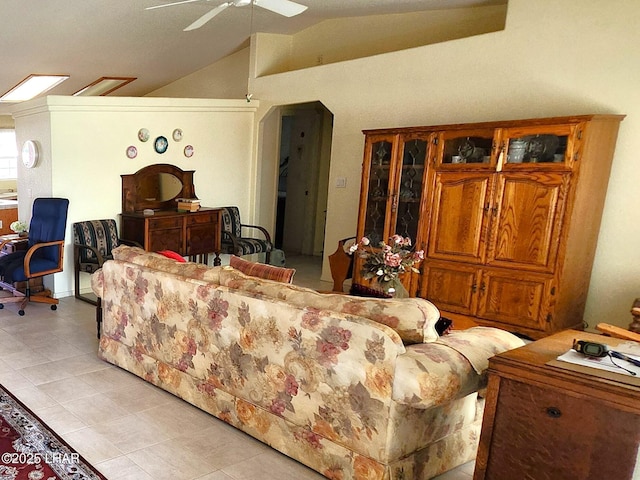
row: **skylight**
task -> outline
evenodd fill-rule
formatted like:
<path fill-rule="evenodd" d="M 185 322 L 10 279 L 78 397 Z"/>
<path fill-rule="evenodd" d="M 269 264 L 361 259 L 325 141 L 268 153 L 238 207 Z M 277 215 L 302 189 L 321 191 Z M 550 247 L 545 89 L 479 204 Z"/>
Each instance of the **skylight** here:
<path fill-rule="evenodd" d="M 62 82 L 68 79 L 70 75 L 49 75 L 31 74 L 17 85 L 0 97 L 0 102 L 19 102 L 31 99 L 51 89 Z"/>
<path fill-rule="evenodd" d="M 101 96 L 106 95 L 114 91 L 135 80 L 135 77 L 102 77 L 76 92 L 72 96 Z"/>

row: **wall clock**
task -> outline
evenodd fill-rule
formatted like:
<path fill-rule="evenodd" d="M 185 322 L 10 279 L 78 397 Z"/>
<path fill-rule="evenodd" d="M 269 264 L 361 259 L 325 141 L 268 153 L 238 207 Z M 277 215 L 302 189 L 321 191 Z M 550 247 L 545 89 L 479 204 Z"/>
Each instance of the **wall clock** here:
<path fill-rule="evenodd" d="M 38 146 L 36 142 L 32 140 L 26 140 L 23 145 L 21 155 L 24 166 L 28 168 L 32 168 L 36 166 L 39 156 L 39 151 Z"/>

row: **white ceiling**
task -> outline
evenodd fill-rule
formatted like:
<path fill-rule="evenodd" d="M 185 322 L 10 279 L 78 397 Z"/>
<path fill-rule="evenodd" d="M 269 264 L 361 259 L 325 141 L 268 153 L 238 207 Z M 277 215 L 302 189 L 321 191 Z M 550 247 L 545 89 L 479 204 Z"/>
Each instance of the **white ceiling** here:
<path fill-rule="evenodd" d="M 251 7 L 229 7 L 197 31 L 183 32 L 185 27 L 225 0 L 208 0 L 146 11 L 146 7 L 171 2 L 171 0 L 0 0 L 0 94 L 6 92 L 30 74 L 68 74 L 71 78 L 47 93 L 57 95 L 70 95 L 102 76 L 137 77 L 135 81 L 111 95 L 141 96 L 211 64 L 245 45 L 251 31 L 293 34 L 326 19 L 498 4 L 504 4 L 507 0 L 294 0 L 309 7 L 305 12 L 295 17 L 286 18 L 259 7 L 253 7 L 253 22 L 251 22 Z M 0 103 L 0 115 L 10 113 L 12 104 Z"/>

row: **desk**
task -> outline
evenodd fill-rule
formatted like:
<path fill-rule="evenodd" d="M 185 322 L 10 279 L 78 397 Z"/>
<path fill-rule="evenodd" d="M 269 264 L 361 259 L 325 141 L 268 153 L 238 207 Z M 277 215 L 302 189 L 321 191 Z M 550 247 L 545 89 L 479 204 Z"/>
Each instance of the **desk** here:
<path fill-rule="evenodd" d="M 570 350 L 574 339 L 589 340 L 614 346 L 625 341 L 579 331 L 567 330 L 492 358 L 489 365 L 489 379 L 484 417 L 474 476 L 474 480 L 510 480 L 521 478 L 548 480 L 558 479 L 567 480 L 600 479 L 630 480 L 640 478 L 640 462 L 638 455 L 640 444 L 640 385 L 631 383 L 633 378 L 616 375 L 603 376 L 574 370 L 571 363 L 566 368 L 547 364 L 561 354 Z"/>
<path fill-rule="evenodd" d="M 156 211 L 154 215 L 147 216 L 142 213 L 121 213 L 121 238 L 137 242 L 147 251 L 173 250 L 181 255 L 194 258 L 199 255 L 203 255 L 203 260 L 206 264 L 208 253 L 215 253 L 214 265 L 220 265 L 221 235 L 221 209 L 203 207 L 196 212 L 179 212 L 175 210 Z"/>
<path fill-rule="evenodd" d="M 21 237 L 17 234 L 9 234 L 5 235 L 0 235 L 0 256 L 4 256 L 14 252 L 27 250 L 28 244 L 28 237 Z M 32 278 L 30 285 L 32 293 L 42 292 L 44 289 L 42 277 Z M 26 282 L 14 282 L 14 287 L 24 293 L 26 289 Z"/>
<path fill-rule="evenodd" d="M 20 237 L 19 234 L 9 234 L 5 235 L 0 235 L 0 245 L 2 245 L 0 252 L 0 257 L 18 251 L 26 250 L 28 243 L 28 237 Z"/>

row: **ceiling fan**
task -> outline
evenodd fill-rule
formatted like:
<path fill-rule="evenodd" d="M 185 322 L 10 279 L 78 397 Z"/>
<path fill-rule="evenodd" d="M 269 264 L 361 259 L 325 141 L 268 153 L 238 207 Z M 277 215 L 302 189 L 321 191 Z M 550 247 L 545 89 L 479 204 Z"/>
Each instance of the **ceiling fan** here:
<path fill-rule="evenodd" d="M 194 30 L 202 26 L 230 6 L 241 7 L 253 4 L 286 17 L 293 17 L 305 11 L 308 7 L 289 0 L 235 0 L 220 4 L 199 18 L 194 22 L 185 28 L 184 31 Z M 190 3 L 202 1 L 208 2 L 213 0 L 183 0 L 181 1 L 148 7 L 144 10 L 149 10 Z"/>

